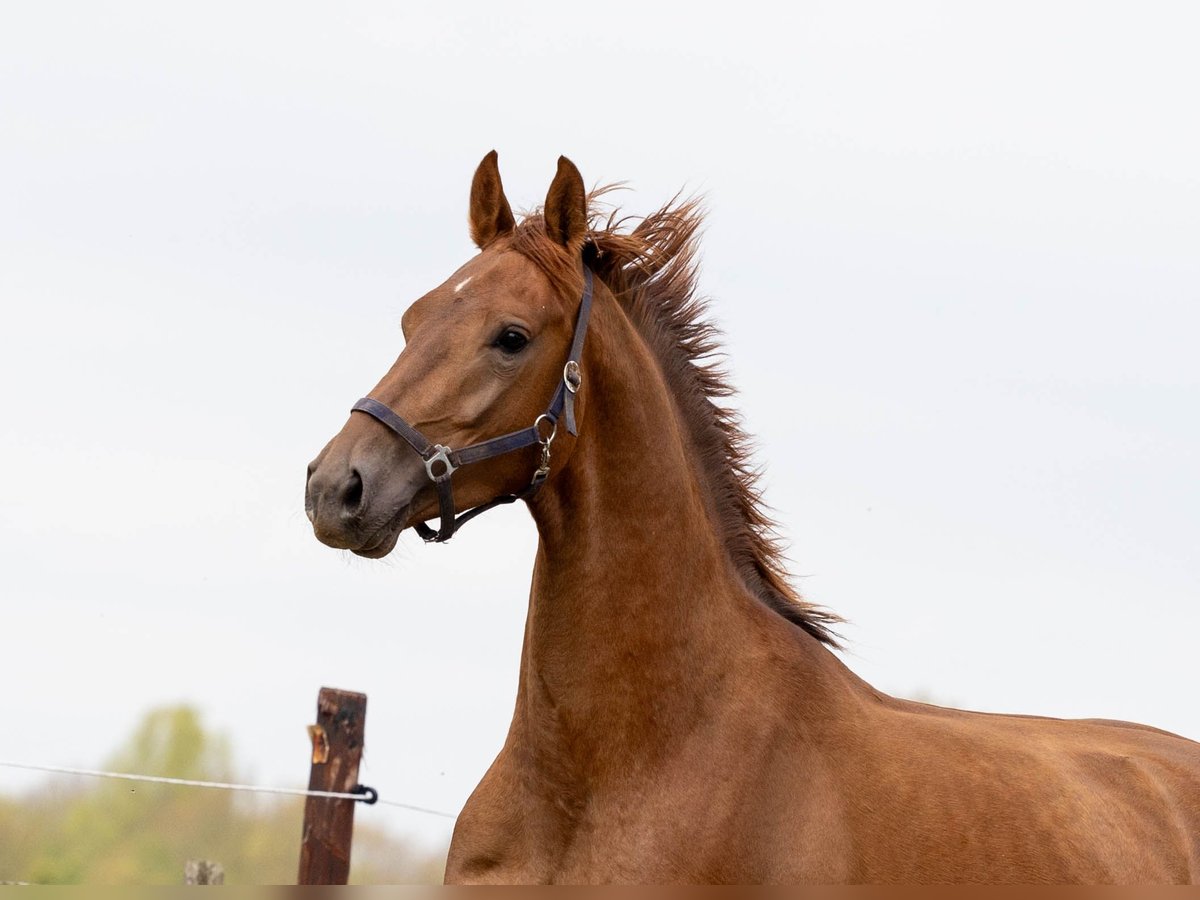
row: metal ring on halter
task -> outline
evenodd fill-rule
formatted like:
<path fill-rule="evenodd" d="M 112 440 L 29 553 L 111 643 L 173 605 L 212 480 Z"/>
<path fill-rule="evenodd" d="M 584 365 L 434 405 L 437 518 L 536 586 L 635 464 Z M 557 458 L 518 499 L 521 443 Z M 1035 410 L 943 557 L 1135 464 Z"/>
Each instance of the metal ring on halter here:
<path fill-rule="evenodd" d="M 550 444 L 555 438 L 557 431 L 557 420 L 551 417 L 547 414 L 543 413 L 536 418 L 533 427 L 538 433 L 539 441 L 543 446 L 548 448 Z M 552 426 L 550 434 L 546 437 L 542 439 L 540 425 L 543 420 L 550 421 Z"/>
<path fill-rule="evenodd" d="M 456 468 L 448 456 L 453 451 L 449 448 L 439 444 L 433 446 L 434 454 L 424 459 L 425 468 L 430 479 L 436 483 L 440 483 L 450 477 Z M 442 462 L 445 469 L 441 474 L 435 474 L 433 470 L 434 463 Z"/>
<path fill-rule="evenodd" d="M 568 360 L 564 366 L 563 373 L 563 379 L 566 389 L 573 394 L 579 390 L 582 381 L 582 377 L 579 363 L 574 360 Z"/>

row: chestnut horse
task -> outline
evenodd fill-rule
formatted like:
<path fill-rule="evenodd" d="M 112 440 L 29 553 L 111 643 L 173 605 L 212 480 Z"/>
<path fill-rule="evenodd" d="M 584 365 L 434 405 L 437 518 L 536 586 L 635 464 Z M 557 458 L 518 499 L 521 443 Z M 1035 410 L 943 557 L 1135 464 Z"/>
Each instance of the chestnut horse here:
<path fill-rule="evenodd" d="M 600 219 L 575 167 L 563 157 L 541 212 L 517 222 L 504 195 L 494 151 L 480 163 L 470 192 L 470 232 L 481 252 L 403 314 L 406 349 L 309 468 L 305 506 L 320 541 L 371 558 L 384 557 L 410 525 L 428 540 L 445 540 L 463 522 L 454 513 L 518 499 L 526 501 L 539 533 L 513 719 L 505 744 L 459 816 L 445 872 L 447 882 L 1185 882 L 1200 880 L 1200 744 L 1155 729 L 1121 722 L 979 714 L 895 699 L 861 681 L 834 655 L 836 616 L 799 598 L 789 585 L 736 417 L 720 404 L 730 387 L 709 361 L 718 340 L 695 293 L 698 208 L 675 201 L 629 230 L 612 216 Z"/>

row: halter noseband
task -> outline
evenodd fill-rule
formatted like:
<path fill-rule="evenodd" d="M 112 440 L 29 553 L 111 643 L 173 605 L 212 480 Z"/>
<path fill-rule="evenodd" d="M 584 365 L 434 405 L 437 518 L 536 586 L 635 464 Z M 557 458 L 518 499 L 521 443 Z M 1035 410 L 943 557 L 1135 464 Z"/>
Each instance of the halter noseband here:
<path fill-rule="evenodd" d="M 573 435 L 577 434 L 573 398 L 583 383 L 580 362 L 592 300 L 593 275 L 589 268 L 584 267 L 585 283 L 572 342 L 562 375 L 548 408 L 529 427 L 456 450 L 440 444 L 431 443 L 424 435 L 383 403 L 368 397 L 355 402 L 352 409 L 372 416 L 407 442 L 424 461 L 426 473 L 437 489 L 441 525 L 436 532 L 424 522 L 416 522 L 415 529 L 425 542 L 445 542 L 469 520 L 496 506 L 530 498 L 539 490 L 549 474 L 551 444 L 557 432 L 559 417 L 563 415 L 568 432 Z M 542 449 L 540 463 L 529 485 L 518 494 L 504 494 L 489 502 L 464 512 L 456 518 L 451 481 L 452 473 L 462 466 L 519 450 L 539 443 Z"/>

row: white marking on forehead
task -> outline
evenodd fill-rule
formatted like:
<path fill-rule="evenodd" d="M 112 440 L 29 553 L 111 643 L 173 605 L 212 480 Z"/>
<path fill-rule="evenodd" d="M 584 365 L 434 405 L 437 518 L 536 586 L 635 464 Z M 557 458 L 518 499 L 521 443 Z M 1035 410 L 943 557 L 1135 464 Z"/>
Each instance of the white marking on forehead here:
<path fill-rule="evenodd" d="M 454 289 L 454 293 L 458 293 L 472 280 L 473 276 L 468 276 L 456 285 Z"/>

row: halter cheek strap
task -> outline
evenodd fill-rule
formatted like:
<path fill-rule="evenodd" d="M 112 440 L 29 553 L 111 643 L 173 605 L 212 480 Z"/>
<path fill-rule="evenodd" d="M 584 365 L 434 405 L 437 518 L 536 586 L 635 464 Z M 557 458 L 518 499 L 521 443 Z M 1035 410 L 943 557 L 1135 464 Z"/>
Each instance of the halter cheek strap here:
<path fill-rule="evenodd" d="M 550 471 L 550 449 L 561 416 L 569 433 L 577 434 L 574 406 L 575 397 L 582 384 L 580 363 L 590 312 L 593 289 L 593 273 L 584 267 L 585 284 L 569 353 L 549 406 L 529 427 L 456 450 L 429 441 L 421 432 L 384 404 L 369 397 L 360 399 L 351 409 L 370 415 L 399 436 L 423 459 L 428 477 L 434 484 L 439 501 L 440 528 L 436 531 L 423 522 L 415 523 L 415 529 L 426 542 L 445 542 L 468 521 L 480 514 L 497 506 L 531 498 L 542 486 Z M 541 459 L 528 486 L 519 493 L 501 495 L 456 517 L 451 480 L 453 473 L 462 466 L 520 450 L 537 444 L 542 446 Z"/>

